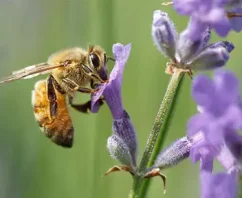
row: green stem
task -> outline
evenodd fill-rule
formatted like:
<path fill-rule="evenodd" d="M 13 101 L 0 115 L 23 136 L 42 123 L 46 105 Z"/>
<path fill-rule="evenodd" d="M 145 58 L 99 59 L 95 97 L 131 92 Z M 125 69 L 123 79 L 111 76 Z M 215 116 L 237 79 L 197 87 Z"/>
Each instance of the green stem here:
<path fill-rule="evenodd" d="M 162 126 L 155 145 L 151 156 L 149 161 L 147 167 L 149 167 L 153 165 L 155 160 L 157 156 L 161 150 L 165 142 L 166 137 L 169 130 L 170 123 L 172 123 L 173 117 L 172 113 L 174 112 L 179 95 L 181 86 L 182 86 L 184 74 L 181 78 L 172 102 L 170 105 L 170 107 L 164 122 Z M 151 180 L 149 179 L 143 180 L 142 185 L 139 193 L 140 197 L 139 195 L 140 198 L 145 198 L 148 191 L 149 186 L 151 182 Z"/>
<path fill-rule="evenodd" d="M 140 187 L 142 183 L 143 179 L 141 177 L 135 176 L 133 178 L 134 182 L 133 180 L 133 185 L 131 190 L 129 194 L 129 198 L 138 198 L 138 191 L 136 190 L 140 189 Z"/>
<path fill-rule="evenodd" d="M 147 166 L 149 161 L 152 154 L 152 152 L 156 143 L 157 138 L 159 134 L 161 127 L 164 122 L 168 111 L 174 98 L 174 94 L 175 95 L 179 84 L 181 79 L 184 74 L 178 70 L 173 74 L 168 86 L 164 97 L 160 106 L 156 117 L 154 122 L 153 127 L 148 139 L 144 153 L 141 160 L 140 166 L 139 168 L 141 172 L 146 169 Z"/>
<path fill-rule="evenodd" d="M 240 175 L 239 178 L 238 192 L 238 198 L 242 198 L 242 175 Z"/>
<path fill-rule="evenodd" d="M 166 135 L 163 135 L 167 132 L 164 129 L 161 134 L 160 132 L 161 126 L 162 126 L 166 119 L 169 112 L 170 107 L 171 107 L 179 86 L 182 78 L 183 80 L 184 73 L 178 70 L 175 70 L 177 71 L 173 74 L 168 86 L 166 92 L 159 109 L 151 132 L 148 139 L 144 153 L 142 157 L 140 165 L 138 171 L 141 175 L 143 173 L 148 166 L 148 165 L 152 165 L 153 162 L 161 147 L 157 144 L 163 143 Z M 146 188 L 146 186 L 142 186 L 143 182 L 143 181 L 147 180 L 139 176 L 135 176 L 134 179 L 132 190 L 130 192 L 129 197 L 132 198 L 139 198 L 140 190 L 144 191 L 142 189 Z"/>

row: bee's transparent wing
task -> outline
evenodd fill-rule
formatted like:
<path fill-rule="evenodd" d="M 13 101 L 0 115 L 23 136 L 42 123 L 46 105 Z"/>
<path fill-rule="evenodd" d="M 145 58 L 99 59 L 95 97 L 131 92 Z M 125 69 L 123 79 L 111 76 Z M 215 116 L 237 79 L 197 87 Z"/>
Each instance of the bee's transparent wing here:
<path fill-rule="evenodd" d="M 10 75 L 0 80 L 0 85 L 7 82 L 11 82 L 20 79 L 25 79 L 32 78 L 41 74 L 44 74 L 52 72 L 50 71 L 56 68 L 62 67 L 64 65 L 50 65 L 47 63 L 39 63 L 41 64 L 33 65 L 29 66 L 17 71 L 12 72 L 12 75 Z"/>

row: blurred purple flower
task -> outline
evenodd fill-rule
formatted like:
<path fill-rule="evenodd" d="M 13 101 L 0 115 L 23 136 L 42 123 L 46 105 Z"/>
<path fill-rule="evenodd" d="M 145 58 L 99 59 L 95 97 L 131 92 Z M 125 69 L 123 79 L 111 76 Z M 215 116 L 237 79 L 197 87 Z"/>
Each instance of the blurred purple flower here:
<path fill-rule="evenodd" d="M 240 32 L 242 29 L 242 17 L 240 16 L 241 17 L 237 16 L 239 17 L 230 17 L 230 21 L 232 29 L 237 32 Z M 228 17 L 229 15 L 234 13 L 239 14 L 241 15 L 242 13 L 242 7 L 238 7 L 238 8 L 233 9 L 228 12 Z"/>
<path fill-rule="evenodd" d="M 202 110 L 202 112 L 198 114 L 191 118 L 188 125 L 188 135 L 191 136 L 195 134 L 202 130 L 207 140 L 211 141 L 214 143 L 221 144 L 224 139 L 224 136 L 232 133 L 236 133 L 236 131 L 242 129 L 242 112 L 241 108 L 239 104 L 240 103 L 239 82 L 235 76 L 231 72 L 225 71 L 216 71 L 213 81 L 205 76 L 199 76 L 195 78 L 193 82 L 192 93 L 194 99 Z"/>
<path fill-rule="evenodd" d="M 208 43 L 210 39 L 210 29 L 208 28 L 204 31 L 203 29 L 198 31 L 202 31 L 202 35 L 198 38 L 196 40 L 192 40 L 189 31 L 183 31 L 179 37 L 172 20 L 168 17 L 167 13 L 163 12 L 159 10 L 155 10 L 153 15 L 153 19 L 152 32 L 153 39 L 159 51 L 161 51 L 163 54 L 171 59 L 171 63 L 167 64 L 169 66 L 186 69 L 205 70 L 217 68 L 225 65 L 229 58 L 229 54 L 234 48 L 233 44 L 226 41 L 224 41 L 212 44 Z"/>
<path fill-rule="evenodd" d="M 219 197 L 235 197 L 236 191 L 236 181 L 238 174 L 241 170 L 242 146 L 242 137 L 237 132 L 242 129 L 242 112 L 239 89 L 239 82 L 233 73 L 219 70 L 221 71 L 216 71 L 213 81 L 205 76 L 198 76 L 193 80 L 192 94 L 199 107 L 200 112 L 194 116 L 189 120 L 187 132 L 192 144 L 190 151 L 190 158 L 194 163 L 200 160 L 201 172 L 202 198 Z M 227 172 L 213 175 L 212 173 L 213 167 L 213 162 L 215 158 L 220 162 Z"/>
<path fill-rule="evenodd" d="M 178 139 L 168 146 L 162 151 L 157 156 L 153 166 L 152 165 L 151 169 L 156 168 L 163 169 L 168 168 L 174 166 L 182 161 L 188 157 L 189 157 L 189 155 L 192 144 L 189 138 L 185 137 L 181 137 L 183 138 Z"/>
<path fill-rule="evenodd" d="M 217 34 L 223 37 L 227 35 L 230 30 L 233 29 L 236 31 L 241 31 L 242 25 L 242 17 L 233 17 L 231 21 L 227 12 L 240 13 L 240 10 L 237 10 L 237 8 L 241 8 L 242 1 L 238 0 L 173 0 L 174 9 L 181 15 L 186 15 L 191 16 L 191 24 L 193 25 L 188 26 L 186 31 L 190 32 L 190 39 L 197 40 L 203 31 L 208 27 L 213 28 Z"/>
<path fill-rule="evenodd" d="M 109 77 L 109 81 L 99 86 L 99 91 L 92 95 L 92 99 L 91 108 L 92 112 L 98 112 L 100 103 L 98 101 L 102 95 L 103 95 L 106 102 L 112 114 L 113 118 L 113 134 L 108 138 L 107 145 L 108 150 L 111 156 L 123 164 L 130 167 L 131 171 L 136 165 L 137 146 L 136 133 L 133 125 L 127 112 L 124 110 L 122 102 L 121 91 L 122 81 L 124 68 L 127 61 L 129 57 L 131 49 L 131 43 L 125 46 L 119 43 L 113 45 L 113 52 L 115 60 L 115 64 L 113 69 Z"/>
<path fill-rule="evenodd" d="M 209 172 L 203 171 L 202 171 L 200 176 L 201 182 L 201 198 L 236 198 L 237 186 L 237 174 L 235 173 L 228 174 L 224 173 L 218 173 L 214 175 Z"/>

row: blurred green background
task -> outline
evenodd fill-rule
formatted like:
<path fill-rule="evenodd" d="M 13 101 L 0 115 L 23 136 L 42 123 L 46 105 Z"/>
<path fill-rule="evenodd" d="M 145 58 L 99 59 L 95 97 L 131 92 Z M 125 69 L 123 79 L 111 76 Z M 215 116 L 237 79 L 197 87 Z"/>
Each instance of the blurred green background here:
<path fill-rule="evenodd" d="M 119 42 L 124 44 L 132 43 L 131 55 L 124 73 L 123 90 L 123 100 L 125 108 L 129 113 L 137 130 L 139 146 L 139 158 L 142 153 L 155 116 L 169 80 L 169 76 L 164 73 L 165 66 L 167 61 L 156 49 L 152 41 L 151 34 L 152 12 L 158 8 L 168 12 L 180 32 L 186 27 L 187 18 L 178 16 L 171 6 L 165 7 L 161 5 L 162 1 L 158 0 L 141 1 L 135 0 L 40 0 L 0 0 L 0 6 L 0 65 L 0 75 L 5 76 L 16 70 L 26 66 L 45 61 L 50 54 L 58 50 L 69 47 L 78 46 L 86 47 L 89 43 L 102 45 L 110 56 L 113 43 Z M 111 132 L 112 119 L 106 104 L 98 114 L 86 115 L 70 110 L 76 132 L 74 147 L 70 149 L 63 149 L 50 142 L 41 132 L 34 118 L 31 105 L 31 91 L 36 81 L 46 76 L 34 79 L 19 81 L 1 87 L 0 106 L 0 198 L 55 198 L 77 197 L 96 198 L 122 198 L 127 197 L 132 184 L 132 179 L 129 174 L 118 172 L 104 178 L 103 173 L 118 162 L 111 159 L 106 149 L 106 141 Z M 154 178 L 147 197 L 161 197 L 171 198 L 178 197 L 190 198 L 199 197 L 199 165 L 192 165 L 189 159 L 176 166 L 163 172 L 168 177 L 167 194 L 163 195 L 163 186 L 160 178 Z M 167 145 L 177 138 L 185 135 L 187 119 L 196 112 L 195 105 L 190 95 L 190 78 L 187 76 L 179 98 L 178 106 L 173 114 L 174 118 L 165 144 Z M 235 43 L 236 47 L 228 64 L 230 69 L 236 72 L 237 76 L 242 77 L 241 63 L 242 57 L 241 37 L 235 33 L 230 33 L 228 40 Z M 82 96 L 78 100 L 85 101 L 89 96 Z M 212 40 L 219 40 L 216 36 Z M 113 63 L 108 68 L 112 69 Z"/>

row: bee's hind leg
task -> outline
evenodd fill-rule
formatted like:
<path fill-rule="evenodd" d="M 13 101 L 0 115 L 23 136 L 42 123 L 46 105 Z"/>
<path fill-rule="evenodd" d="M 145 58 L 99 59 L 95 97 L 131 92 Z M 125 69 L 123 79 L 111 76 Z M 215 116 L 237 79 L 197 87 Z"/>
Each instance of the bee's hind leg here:
<path fill-rule="evenodd" d="M 54 84 L 53 84 L 55 80 L 53 76 L 51 74 L 47 79 L 47 94 L 50 105 L 50 116 L 51 118 L 56 116 L 57 112 L 57 99 L 55 91 Z"/>
<path fill-rule="evenodd" d="M 69 96 L 68 99 L 69 97 L 69 103 L 71 106 L 71 107 L 80 112 L 85 113 L 90 113 L 91 111 L 91 100 L 87 101 L 86 103 L 80 104 L 73 104 L 73 97 Z M 98 101 L 98 102 L 100 106 L 104 104 L 104 98 L 100 98 Z"/>

